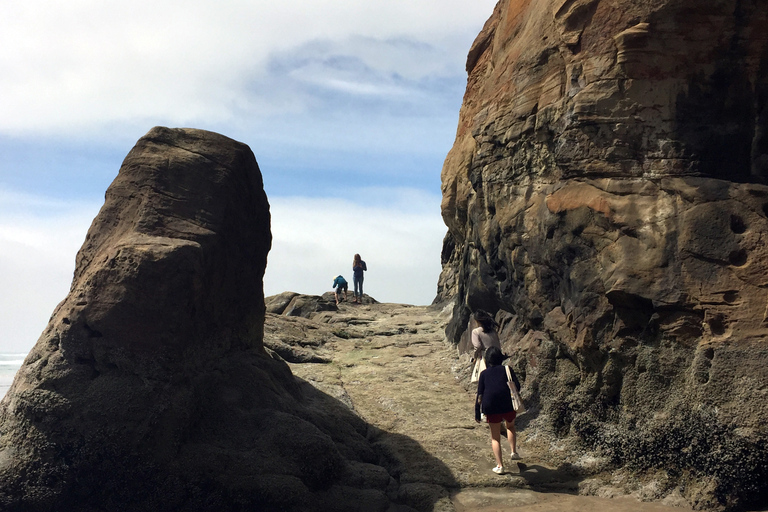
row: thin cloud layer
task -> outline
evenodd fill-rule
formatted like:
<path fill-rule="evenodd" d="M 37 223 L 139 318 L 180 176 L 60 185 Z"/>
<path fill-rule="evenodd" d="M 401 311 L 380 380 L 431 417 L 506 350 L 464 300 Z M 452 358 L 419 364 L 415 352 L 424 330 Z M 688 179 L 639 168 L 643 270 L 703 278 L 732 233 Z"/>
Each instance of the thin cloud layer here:
<path fill-rule="evenodd" d="M 76 254 L 83 242 L 88 228 L 101 204 L 70 203 L 32 195 L 18 194 L 0 190 L 0 283 L 0 332 L 4 333 L 0 341 L 0 353 L 28 351 L 43 331 L 54 308 L 67 295 L 73 274 Z"/>
<path fill-rule="evenodd" d="M 351 260 L 355 253 L 362 254 L 369 266 L 364 290 L 379 301 L 418 304 L 429 304 L 434 299 L 440 267 L 439 255 L 445 228 L 433 211 L 439 207 L 440 198 L 414 189 L 350 189 L 343 191 L 343 196 L 354 196 L 369 206 L 338 198 L 270 198 L 273 240 L 264 282 L 266 296 L 288 291 L 319 295 L 330 290 L 334 276 L 341 274 L 351 280 Z M 0 353 L 29 351 L 43 331 L 54 308 L 68 293 L 73 274 L 75 258 L 91 222 L 101 205 L 69 203 L 36 196 L 13 194 L 0 190 L 0 291 Z"/>
<path fill-rule="evenodd" d="M 122 160 L 135 142 L 154 125 L 193 127 L 215 131 L 250 145 L 259 163 L 272 207 L 274 244 L 264 285 L 268 294 L 290 291 L 315 294 L 328 290 L 334 275 L 347 274 L 351 256 L 358 251 L 370 263 L 365 290 L 380 301 L 426 304 L 435 296 L 444 227 L 439 212 L 440 167 L 454 137 L 466 76 L 463 66 L 471 43 L 492 11 L 496 0 L 369 0 L 268 1 L 264 0 L 178 1 L 162 0 L 68 1 L 30 0 L 0 5 L 0 225 L 0 332 L 0 350 L 29 350 L 55 306 L 65 295 L 71 280 L 75 254 Z"/>
<path fill-rule="evenodd" d="M 68 129 L 85 130 L 111 123 L 170 118 L 178 123 L 221 123 L 243 115 L 275 115 L 272 98 L 248 94 L 254 83 L 269 83 L 269 65 L 278 56 L 304 47 L 309 59 L 325 45 L 327 55 L 338 54 L 336 46 L 382 76 L 397 74 L 412 81 L 433 74 L 458 74 L 468 49 L 467 40 L 487 18 L 495 2 L 485 0 L 473 1 L 425 0 L 418 2 L 391 0 L 354 1 L 344 0 L 266 2 L 237 0 L 183 2 L 134 0 L 109 2 L 32 0 L 4 4 L 0 18 L 0 112 L 0 132 L 13 133 Z M 362 81 L 352 72 L 323 82 L 325 86 L 355 93 L 392 94 L 393 88 L 382 88 L 382 83 Z M 301 99 L 277 103 L 279 107 L 303 105 Z M 305 75 L 297 78 L 316 82 L 320 75 Z"/>

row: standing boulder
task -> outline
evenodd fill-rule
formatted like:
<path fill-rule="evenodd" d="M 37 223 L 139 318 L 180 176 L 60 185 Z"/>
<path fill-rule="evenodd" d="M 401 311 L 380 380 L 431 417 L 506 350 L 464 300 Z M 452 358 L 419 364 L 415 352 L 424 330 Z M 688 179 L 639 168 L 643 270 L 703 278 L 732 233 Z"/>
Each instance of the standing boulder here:
<path fill-rule="evenodd" d="M 79 252 L 70 293 L 57 308 L 0 405 L 0 510 L 13 511 L 319 510 L 331 498 L 349 460 L 370 463 L 375 457 L 366 439 L 367 425 L 349 412 L 314 394 L 308 401 L 308 386 L 297 381 L 283 362 L 269 357 L 262 346 L 265 310 L 262 281 L 271 242 L 269 208 L 257 162 L 247 146 L 220 135 L 199 130 L 154 128 L 129 152 Z M 387 503 L 382 490 L 359 490 L 354 499 L 363 493 L 374 502 Z"/>

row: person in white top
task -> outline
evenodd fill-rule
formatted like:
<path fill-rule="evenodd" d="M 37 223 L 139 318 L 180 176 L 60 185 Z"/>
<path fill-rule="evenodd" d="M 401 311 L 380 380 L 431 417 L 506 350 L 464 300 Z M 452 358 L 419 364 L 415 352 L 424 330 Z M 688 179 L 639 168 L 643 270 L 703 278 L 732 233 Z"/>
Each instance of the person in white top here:
<path fill-rule="evenodd" d="M 488 312 L 483 310 L 479 310 L 474 313 L 474 319 L 480 326 L 472 330 L 471 340 L 472 344 L 475 349 L 484 351 L 493 346 L 501 349 L 500 339 L 496 330 L 498 325 Z"/>
<path fill-rule="evenodd" d="M 486 350 L 492 346 L 501 349 L 500 339 L 496 330 L 498 325 L 490 314 L 483 310 L 477 310 L 473 315 L 474 320 L 479 326 L 471 331 L 471 342 L 475 350 L 473 358 L 474 364 L 473 370 L 471 378 L 471 382 L 477 382 L 480 372 L 485 369 L 484 355 Z"/>

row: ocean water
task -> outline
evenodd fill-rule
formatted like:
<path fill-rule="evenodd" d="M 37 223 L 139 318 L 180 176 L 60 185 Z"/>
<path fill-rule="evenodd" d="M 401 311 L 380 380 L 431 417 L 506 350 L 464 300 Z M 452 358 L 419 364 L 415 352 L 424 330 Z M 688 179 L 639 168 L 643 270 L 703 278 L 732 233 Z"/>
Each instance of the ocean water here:
<path fill-rule="evenodd" d="M 4 396 L 12 383 L 15 375 L 27 354 L 25 353 L 0 353 L 0 399 Z"/>

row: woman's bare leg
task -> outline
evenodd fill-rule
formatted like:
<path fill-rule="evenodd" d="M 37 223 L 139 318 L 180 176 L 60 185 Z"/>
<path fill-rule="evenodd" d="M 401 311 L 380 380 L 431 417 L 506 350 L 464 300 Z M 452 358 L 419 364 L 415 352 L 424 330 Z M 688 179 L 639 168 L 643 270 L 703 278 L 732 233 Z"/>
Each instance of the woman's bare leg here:
<path fill-rule="evenodd" d="M 505 422 L 506 434 L 507 439 L 512 453 L 517 453 L 516 444 L 516 430 L 514 420 L 511 422 Z"/>
<path fill-rule="evenodd" d="M 502 459 L 502 454 L 500 446 L 500 437 L 501 423 L 489 423 L 491 435 L 491 440 L 492 450 L 496 460 L 498 468 L 503 466 Z"/>

